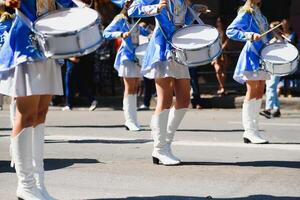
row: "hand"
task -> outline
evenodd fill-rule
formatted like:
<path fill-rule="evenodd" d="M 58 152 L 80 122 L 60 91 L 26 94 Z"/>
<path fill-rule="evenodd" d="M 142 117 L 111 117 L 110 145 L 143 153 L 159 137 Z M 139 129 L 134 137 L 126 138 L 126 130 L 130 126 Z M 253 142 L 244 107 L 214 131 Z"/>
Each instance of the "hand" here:
<path fill-rule="evenodd" d="M 160 12 L 163 8 L 167 7 L 167 3 L 168 5 L 167 0 L 160 0 L 160 3 L 158 5 L 158 9 Z"/>
<path fill-rule="evenodd" d="M 68 59 L 74 63 L 77 63 L 81 60 L 77 57 L 72 57 Z"/>
<path fill-rule="evenodd" d="M 128 38 L 131 34 L 130 32 L 125 32 L 123 33 L 122 34 L 122 38 L 124 39 Z"/>
<path fill-rule="evenodd" d="M 13 8 L 20 8 L 21 0 L 5 0 L 5 6 Z"/>
<path fill-rule="evenodd" d="M 252 41 L 257 41 L 261 40 L 262 36 L 260 34 L 254 33 L 252 36 Z"/>
<path fill-rule="evenodd" d="M 208 9 L 208 6 L 200 4 L 197 4 L 193 6 L 193 10 L 194 8 L 195 12 L 200 13 L 207 13 L 211 11 Z"/>

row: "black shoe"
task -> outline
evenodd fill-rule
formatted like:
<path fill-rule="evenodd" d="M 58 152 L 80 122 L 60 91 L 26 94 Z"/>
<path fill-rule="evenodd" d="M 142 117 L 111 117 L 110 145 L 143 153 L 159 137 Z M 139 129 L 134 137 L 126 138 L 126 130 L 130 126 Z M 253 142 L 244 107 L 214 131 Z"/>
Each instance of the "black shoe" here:
<path fill-rule="evenodd" d="M 277 110 L 276 111 L 272 113 L 272 117 L 274 118 L 278 118 L 281 117 L 281 113 L 279 109 Z"/>
<path fill-rule="evenodd" d="M 267 119 L 271 119 L 272 115 L 271 117 L 271 112 L 268 110 L 264 110 L 259 113 L 259 114 L 267 118 Z"/>

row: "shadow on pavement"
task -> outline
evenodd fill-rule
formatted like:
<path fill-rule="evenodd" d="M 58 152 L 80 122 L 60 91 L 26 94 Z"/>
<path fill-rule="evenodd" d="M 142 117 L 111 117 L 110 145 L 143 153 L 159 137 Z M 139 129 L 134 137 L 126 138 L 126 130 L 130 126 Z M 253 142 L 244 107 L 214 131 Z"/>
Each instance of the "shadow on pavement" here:
<path fill-rule="evenodd" d="M 51 125 L 53 126 L 48 126 L 46 127 L 53 128 L 125 128 L 125 126 L 123 125 Z"/>
<path fill-rule="evenodd" d="M 61 169 L 69 167 L 74 165 L 75 164 L 95 164 L 97 163 L 106 164 L 98 161 L 99 160 L 93 159 L 45 159 L 44 162 L 45 171 L 49 171 Z M 10 167 L 10 161 L 0 161 L 0 173 L 14 173 L 15 171 L 15 169 Z"/>
<path fill-rule="evenodd" d="M 101 139 L 88 139 L 84 140 L 45 140 L 45 143 L 51 143 L 49 144 L 56 143 L 62 143 L 79 144 L 91 144 L 95 143 L 95 144 L 99 143 L 104 144 L 142 144 L 151 142 L 154 140 L 146 139 L 135 139 L 119 140 Z"/>
<path fill-rule="evenodd" d="M 236 129 L 222 130 L 206 129 L 178 129 L 177 132 L 244 132 L 244 130 L 242 129 Z"/>
<path fill-rule="evenodd" d="M 0 131 L 11 131 L 13 129 L 9 128 L 0 128 Z"/>
<path fill-rule="evenodd" d="M 171 195 L 169 196 L 165 196 L 145 197 L 137 197 L 117 198 L 108 198 L 90 199 L 87 200 L 91 200 L 106 200 L 104 199 L 111 200 L 137 200 L 141 199 L 150 200 L 205 200 L 209 199 L 222 200 L 299 200 L 299 197 L 278 196 L 262 195 L 252 195 L 247 197 L 225 198 L 215 198 L 208 196 L 210 197 L 202 197 L 182 196 L 177 196 Z"/>
<path fill-rule="evenodd" d="M 213 166 L 231 166 L 250 167 L 274 167 L 291 168 L 300 169 L 300 161 L 251 161 L 247 162 L 231 162 L 233 163 L 227 162 L 182 162 L 181 165 L 187 165 L 185 166 L 194 165 Z"/>

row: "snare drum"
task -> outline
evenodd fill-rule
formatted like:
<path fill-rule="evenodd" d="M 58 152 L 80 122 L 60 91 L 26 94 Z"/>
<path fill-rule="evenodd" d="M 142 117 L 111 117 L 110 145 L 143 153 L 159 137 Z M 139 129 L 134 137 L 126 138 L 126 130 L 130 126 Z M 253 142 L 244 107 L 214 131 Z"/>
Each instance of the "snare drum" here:
<path fill-rule="evenodd" d="M 100 22 L 99 16 L 96 10 L 88 8 L 71 8 L 67 9 L 64 9 L 51 12 L 37 19 L 34 23 L 33 27 L 40 49 L 46 57 L 53 58 L 66 58 L 76 56 L 80 56 L 88 54 L 96 50 L 100 45 L 102 41 L 102 35 L 99 28 Z"/>
<path fill-rule="evenodd" d="M 299 60 L 299 53 L 296 47 L 289 43 L 285 43 L 281 42 L 283 43 L 275 43 L 269 44 L 264 47 L 261 52 L 262 68 L 264 70 L 273 75 L 280 76 L 285 76 L 290 74 L 296 71 L 297 69 L 298 64 Z"/>
<path fill-rule="evenodd" d="M 143 59 L 147 49 L 148 45 L 148 43 L 143 43 L 145 44 L 142 44 L 136 48 L 135 53 L 136 57 L 138 60 L 139 65 L 142 66 L 143 62 Z"/>
<path fill-rule="evenodd" d="M 217 29 L 211 26 L 207 25 L 201 25 L 196 24 L 184 27 L 175 32 L 172 38 L 172 44 L 174 48 L 174 52 L 175 60 L 181 64 L 188 66 L 197 66 L 204 65 L 209 63 L 215 59 L 221 54 L 222 48 L 221 44 L 220 35 Z"/>

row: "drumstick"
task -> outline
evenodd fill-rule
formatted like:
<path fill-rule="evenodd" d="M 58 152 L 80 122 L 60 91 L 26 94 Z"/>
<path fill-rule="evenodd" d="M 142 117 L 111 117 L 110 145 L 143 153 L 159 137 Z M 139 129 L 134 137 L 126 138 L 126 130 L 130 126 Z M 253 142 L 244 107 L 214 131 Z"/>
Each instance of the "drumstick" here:
<path fill-rule="evenodd" d="M 279 24 L 276 26 L 261 34 L 260 36 L 263 37 L 269 33 L 273 31 L 283 25 L 282 24 L 281 22 L 280 24 Z"/>
<path fill-rule="evenodd" d="M 137 26 L 141 19 L 140 17 L 139 19 L 132 27 L 129 31 L 130 35 L 132 33 L 133 29 Z"/>
<path fill-rule="evenodd" d="M 291 43 L 292 42 L 289 38 L 282 34 L 281 36 L 289 42 Z"/>

